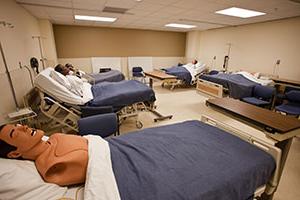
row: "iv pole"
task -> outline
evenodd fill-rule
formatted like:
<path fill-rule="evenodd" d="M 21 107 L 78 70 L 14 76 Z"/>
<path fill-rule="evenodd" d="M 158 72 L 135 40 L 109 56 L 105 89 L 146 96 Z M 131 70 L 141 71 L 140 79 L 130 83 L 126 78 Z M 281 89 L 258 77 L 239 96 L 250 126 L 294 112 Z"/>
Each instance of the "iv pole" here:
<path fill-rule="evenodd" d="M 44 60 L 45 62 L 46 58 L 44 58 L 42 47 L 41 41 L 42 37 L 40 36 L 32 36 L 33 39 L 37 39 L 39 44 L 39 48 L 41 57 L 41 59 L 40 59 L 42 63 L 43 69 L 45 69 L 45 65 Z"/>
<path fill-rule="evenodd" d="M 12 80 L 7 64 L 4 54 L 3 48 L 1 42 L 0 43 L 0 49 L 4 65 L 6 70 L 6 74 L 7 74 L 10 86 L 12 91 L 14 102 L 18 111 L 19 107 L 16 96 L 12 81 Z"/>
<path fill-rule="evenodd" d="M 224 58 L 223 70 L 226 72 L 227 72 L 228 68 L 229 57 L 232 44 L 231 43 L 227 43 L 228 47 L 228 51 L 227 54 Z"/>
<path fill-rule="evenodd" d="M 9 85 L 10 85 L 13 96 L 14 102 L 17 110 L 19 110 L 19 106 L 17 100 L 15 91 L 13 85 L 12 80 L 7 64 L 3 49 L 1 41 L 0 42 L 0 48 L 1 54 L 3 61 L 6 71 L 7 77 L 8 75 Z M 15 27 L 10 23 L 8 23 L 4 21 L 0 21 L 0 24 L 4 26 L 4 27 L 13 28 Z"/>

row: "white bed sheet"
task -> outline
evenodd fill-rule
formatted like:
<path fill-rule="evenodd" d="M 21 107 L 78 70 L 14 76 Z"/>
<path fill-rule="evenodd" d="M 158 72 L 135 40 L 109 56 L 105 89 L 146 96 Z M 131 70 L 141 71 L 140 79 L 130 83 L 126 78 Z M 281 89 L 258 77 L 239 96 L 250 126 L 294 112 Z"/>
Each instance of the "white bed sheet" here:
<path fill-rule="evenodd" d="M 206 64 L 200 63 L 199 62 L 195 65 L 191 63 L 188 63 L 188 64 L 181 66 L 187 69 L 190 73 L 192 77 L 191 82 L 192 80 L 192 82 L 196 80 L 196 76 L 200 73 L 204 71 L 207 67 L 206 68 Z"/>
<path fill-rule="evenodd" d="M 50 72 L 55 70 L 52 68 L 46 68 L 46 69 L 39 73 L 36 77 L 34 81 L 35 86 L 41 89 L 46 92 L 46 93 L 63 102 L 75 105 L 83 105 L 94 98 L 91 89 L 91 85 L 88 83 L 84 82 L 83 89 L 83 95 L 82 97 L 75 94 L 70 91 L 64 86 L 60 84 L 56 81 L 50 77 Z"/>
<path fill-rule="evenodd" d="M 264 86 L 270 85 L 274 82 L 271 80 L 259 79 L 255 77 L 255 76 L 248 72 L 244 71 L 239 71 L 241 72 L 237 72 L 236 74 L 240 74 L 251 81 L 255 82 L 256 83 L 260 84 Z"/>

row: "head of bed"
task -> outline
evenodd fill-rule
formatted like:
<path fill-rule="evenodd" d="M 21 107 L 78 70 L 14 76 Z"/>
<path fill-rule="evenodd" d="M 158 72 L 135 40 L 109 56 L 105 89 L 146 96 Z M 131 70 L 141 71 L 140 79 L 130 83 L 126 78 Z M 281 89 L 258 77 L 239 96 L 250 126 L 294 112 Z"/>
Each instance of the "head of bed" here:
<path fill-rule="evenodd" d="M 34 85 L 43 92 L 52 97 L 62 102 L 74 105 L 83 105 L 92 99 L 93 99 L 93 96 L 91 90 L 91 85 L 88 83 L 84 82 L 83 88 L 84 88 L 82 97 L 73 93 L 73 92 L 69 91 L 66 87 L 62 85 L 51 77 L 50 75 L 53 70 L 55 69 L 51 68 L 46 68 L 46 69 L 39 73 L 36 77 L 34 81 Z"/>

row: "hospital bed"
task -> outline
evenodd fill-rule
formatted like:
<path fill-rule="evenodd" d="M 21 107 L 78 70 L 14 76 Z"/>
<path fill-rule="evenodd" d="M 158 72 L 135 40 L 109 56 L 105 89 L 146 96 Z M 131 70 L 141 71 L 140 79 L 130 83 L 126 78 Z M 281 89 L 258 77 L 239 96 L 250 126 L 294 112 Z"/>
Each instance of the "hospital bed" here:
<path fill-rule="evenodd" d="M 181 85 L 193 85 L 195 84 L 197 79 L 200 75 L 201 74 L 207 70 L 206 65 L 200 62 L 195 65 L 189 64 L 177 66 L 173 66 L 168 68 L 163 68 L 161 71 L 165 73 L 167 75 L 163 75 L 156 72 L 155 71 L 151 72 L 145 73 L 147 75 L 151 78 L 156 78 L 163 81 L 162 85 L 163 87 L 169 85 L 172 91 L 176 86 Z"/>
<path fill-rule="evenodd" d="M 77 95 L 70 91 L 65 87 L 53 79 L 50 75 L 54 70 L 51 68 L 47 68 L 40 73 L 35 79 L 34 84 L 38 93 L 40 98 L 39 109 L 44 115 L 53 120 L 54 124 L 60 124 L 68 127 L 78 132 L 78 127 L 77 122 L 80 118 L 81 114 L 81 108 L 86 106 L 95 107 L 111 106 L 118 115 L 120 123 L 130 117 L 136 117 L 136 126 L 140 129 L 143 125 L 138 119 L 138 112 L 149 111 L 159 115 L 155 110 L 154 101 L 155 103 L 155 94 L 153 90 L 144 84 L 137 81 L 129 80 L 131 81 L 109 82 L 98 83 L 92 86 L 91 84 L 84 82 L 82 89 L 82 96 Z M 156 120 L 161 120 L 166 119 L 161 114 Z M 35 107 L 37 106 L 31 105 L 29 105 Z"/>
<path fill-rule="evenodd" d="M 95 84 L 106 81 L 109 82 L 117 82 L 121 81 L 125 79 L 125 77 L 120 71 L 116 70 L 109 70 L 109 71 L 98 73 L 91 73 L 89 74 L 85 73 L 81 76 L 84 78 L 88 80 L 90 84 Z"/>
<path fill-rule="evenodd" d="M 89 159 L 102 158 L 95 161 L 89 161 L 84 191 L 82 191 L 82 186 L 68 189 L 64 187 L 55 186 L 58 193 L 51 196 L 61 196 L 79 199 L 96 199 L 143 199 L 147 200 L 158 199 L 188 199 L 193 200 L 208 199 L 233 200 L 231 199 L 249 200 L 264 193 L 270 195 L 274 193 L 278 185 L 278 175 L 280 167 L 281 150 L 275 147 L 271 139 L 261 139 L 217 121 L 209 117 L 202 116 L 202 121 L 188 121 L 171 125 L 145 129 L 124 135 L 103 140 L 95 136 L 88 137 L 89 143 Z M 2 182 L 8 188 L 0 194 L 7 195 L 13 191 L 20 190 L 25 187 L 16 188 L 16 184 L 10 182 L 18 182 L 16 170 L 14 174 L 15 179 L 8 179 Z M 95 148 L 103 148 L 109 151 L 90 151 Z M 32 191 L 28 191 L 23 195 L 28 195 L 39 187 L 34 187 Z M 30 199 L 37 199 L 42 195 L 38 194 Z M 48 190 L 47 196 L 56 192 Z M 109 145 L 101 146 L 101 142 Z M 25 176 L 23 171 L 19 176 Z M 1 164 L 5 162 L 2 158 Z M 53 188 L 53 184 L 49 184 Z"/>
<path fill-rule="evenodd" d="M 219 72 L 221 73 L 211 75 L 205 74 L 200 75 L 197 85 L 199 91 L 213 95 L 213 96 L 222 97 L 224 90 L 228 91 L 230 97 L 237 99 L 240 99 L 246 97 L 252 96 L 252 92 L 254 87 L 259 84 L 262 85 L 272 85 L 274 81 L 270 80 L 265 80 L 257 78 L 251 74 L 247 72 L 227 73 Z"/>

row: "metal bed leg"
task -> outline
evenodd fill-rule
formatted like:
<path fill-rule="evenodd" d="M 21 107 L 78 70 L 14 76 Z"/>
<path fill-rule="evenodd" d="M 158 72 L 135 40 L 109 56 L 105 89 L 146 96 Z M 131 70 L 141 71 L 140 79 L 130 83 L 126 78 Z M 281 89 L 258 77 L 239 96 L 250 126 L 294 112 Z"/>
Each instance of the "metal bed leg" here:
<path fill-rule="evenodd" d="M 173 115 L 169 115 L 165 116 L 155 110 L 151 109 L 148 110 L 153 113 L 153 114 L 157 116 L 157 118 L 154 118 L 154 122 L 156 122 L 168 119 L 172 119 Z"/>

